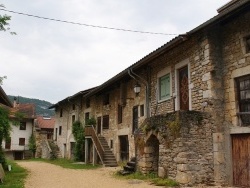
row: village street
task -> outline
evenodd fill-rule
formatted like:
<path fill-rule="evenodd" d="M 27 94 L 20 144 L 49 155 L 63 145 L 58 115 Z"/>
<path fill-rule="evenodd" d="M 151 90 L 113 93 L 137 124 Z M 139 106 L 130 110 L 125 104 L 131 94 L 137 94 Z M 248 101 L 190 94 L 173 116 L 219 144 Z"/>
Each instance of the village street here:
<path fill-rule="evenodd" d="M 23 162 L 19 161 L 18 164 L 25 168 L 29 171 L 28 179 L 27 177 L 25 184 L 25 188 L 63 188 L 61 187 L 70 188 L 129 188 L 156 188 L 156 186 L 150 185 L 148 183 L 138 180 L 120 180 L 112 177 L 112 173 L 116 171 L 119 167 L 118 168 L 110 167 L 88 170 L 84 170 L 66 169 L 59 166 L 54 165 L 42 162 L 27 161 Z"/>

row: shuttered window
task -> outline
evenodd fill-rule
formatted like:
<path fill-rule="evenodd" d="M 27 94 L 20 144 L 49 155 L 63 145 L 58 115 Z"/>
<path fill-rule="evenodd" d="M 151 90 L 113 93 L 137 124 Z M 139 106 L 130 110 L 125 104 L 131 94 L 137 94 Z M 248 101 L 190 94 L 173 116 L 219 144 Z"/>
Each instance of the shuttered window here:
<path fill-rule="evenodd" d="M 123 107 L 120 105 L 118 105 L 118 124 L 122 123 L 122 116 L 123 112 L 121 111 L 123 111 Z"/>
<path fill-rule="evenodd" d="M 109 115 L 105 115 L 104 117 L 103 115 L 103 129 L 109 129 Z"/>
<path fill-rule="evenodd" d="M 159 78 L 159 99 L 160 101 L 163 100 L 170 98 L 170 74 L 167 74 Z"/>

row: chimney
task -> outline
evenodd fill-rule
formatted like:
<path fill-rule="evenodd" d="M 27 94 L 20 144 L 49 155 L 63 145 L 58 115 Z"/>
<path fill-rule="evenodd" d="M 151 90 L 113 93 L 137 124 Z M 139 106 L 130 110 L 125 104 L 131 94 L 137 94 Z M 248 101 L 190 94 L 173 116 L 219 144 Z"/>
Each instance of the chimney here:
<path fill-rule="evenodd" d="M 16 108 L 17 106 L 17 99 L 18 98 L 14 97 L 13 107 Z"/>

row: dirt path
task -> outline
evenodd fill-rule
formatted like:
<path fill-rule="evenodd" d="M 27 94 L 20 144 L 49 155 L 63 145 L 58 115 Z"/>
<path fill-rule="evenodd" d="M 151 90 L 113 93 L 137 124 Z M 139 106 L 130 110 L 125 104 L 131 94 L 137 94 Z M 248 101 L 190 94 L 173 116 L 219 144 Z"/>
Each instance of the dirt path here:
<path fill-rule="evenodd" d="M 30 162 L 26 161 L 24 162 L 18 162 L 19 165 L 27 169 L 29 172 L 28 178 L 26 179 L 25 188 L 63 188 L 61 187 L 70 188 L 129 188 L 156 188 L 156 186 L 150 185 L 145 182 L 137 180 L 120 180 L 113 178 L 111 174 L 119 168 L 103 168 L 91 170 L 81 170 L 67 169 L 54 165 L 42 162 L 36 162 L 32 161 Z"/>

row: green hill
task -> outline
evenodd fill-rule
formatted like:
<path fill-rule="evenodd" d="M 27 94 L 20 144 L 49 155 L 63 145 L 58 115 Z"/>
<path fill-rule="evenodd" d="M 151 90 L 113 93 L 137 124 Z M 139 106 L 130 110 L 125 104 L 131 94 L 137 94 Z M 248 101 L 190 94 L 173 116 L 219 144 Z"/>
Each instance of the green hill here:
<path fill-rule="evenodd" d="M 20 96 L 17 97 L 17 101 L 17 102 L 22 103 L 31 103 L 35 104 L 36 110 L 36 115 L 52 116 L 56 115 L 55 114 L 54 110 L 51 110 L 47 108 L 53 105 L 53 104 L 47 101 L 43 100 L 28 98 Z M 14 96 L 8 95 L 9 99 L 13 102 L 14 101 L 14 97 L 15 97 L 17 96 Z"/>

